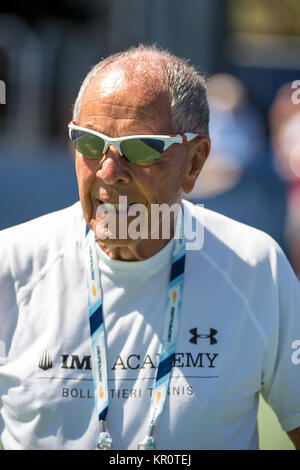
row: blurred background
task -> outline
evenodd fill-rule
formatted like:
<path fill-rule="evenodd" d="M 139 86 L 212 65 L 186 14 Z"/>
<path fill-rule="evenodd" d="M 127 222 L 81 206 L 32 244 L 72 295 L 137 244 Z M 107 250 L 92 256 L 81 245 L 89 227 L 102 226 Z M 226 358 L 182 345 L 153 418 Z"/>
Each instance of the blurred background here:
<path fill-rule="evenodd" d="M 185 3 L 179 0 L 67 0 L 41 5 L 28 1 L 24 4 L 11 0 L 0 8 L 0 229 L 23 222 L 37 216 L 69 205 L 78 199 L 72 149 L 68 141 L 67 125 L 71 117 L 72 107 L 81 83 L 90 68 L 102 58 L 132 45 L 154 42 L 180 56 L 187 58 L 210 78 L 208 93 L 211 109 L 210 132 L 213 144 L 210 157 L 192 193 L 186 196 L 195 202 L 265 231 L 278 241 L 291 261 L 296 273 L 300 276 L 300 0 L 189 0 Z"/>
<path fill-rule="evenodd" d="M 0 229 L 23 222 L 37 216 L 69 205 L 78 199 L 72 149 L 68 141 L 67 125 L 71 118 L 72 106 L 82 81 L 91 67 L 104 57 L 132 45 L 154 42 L 180 56 L 187 58 L 210 78 L 208 92 L 211 109 L 210 131 L 213 150 L 192 194 L 185 196 L 195 202 L 265 231 L 278 241 L 288 256 L 298 276 L 300 277 L 300 19 L 300 0 L 189 0 L 185 3 L 179 0 L 65 0 L 38 5 L 30 0 L 24 4 L 11 0 L 0 8 L 0 111 Z"/>
<path fill-rule="evenodd" d="M 190 61 L 210 77 L 208 93 L 211 110 L 210 134 L 212 141 L 212 151 L 206 166 L 191 194 L 185 196 L 198 203 L 267 232 L 282 246 L 300 279 L 300 0 L 294 0 L 132 0 L 64 0 L 37 4 L 31 1 L 17 2 L 11 0 L 0 7 L 0 229 L 26 221 L 32 218 L 67 206 L 78 200 L 78 195 L 72 150 L 68 141 L 67 125 L 71 118 L 72 106 L 82 81 L 91 67 L 104 57 L 132 45 L 155 43 Z M 279 445 L 272 433 L 269 446 L 290 446 L 289 441 L 281 436 Z"/>

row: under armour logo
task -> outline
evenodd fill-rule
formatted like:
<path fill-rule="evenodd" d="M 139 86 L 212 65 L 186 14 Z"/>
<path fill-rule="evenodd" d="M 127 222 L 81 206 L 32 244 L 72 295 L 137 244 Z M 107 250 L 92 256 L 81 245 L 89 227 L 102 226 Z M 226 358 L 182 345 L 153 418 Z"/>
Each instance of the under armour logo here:
<path fill-rule="evenodd" d="M 193 335 L 191 339 L 189 341 L 190 343 L 197 344 L 198 337 L 199 339 L 208 338 L 210 339 L 210 345 L 217 343 L 217 341 L 215 338 L 216 335 L 218 331 L 212 328 L 210 328 L 210 333 L 209 335 L 205 334 L 198 334 L 198 332 L 197 328 L 194 328 L 189 330 L 192 335 Z"/>
<path fill-rule="evenodd" d="M 52 359 L 51 358 L 47 351 L 45 350 L 42 355 L 39 362 L 38 367 L 44 370 L 48 370 L 48 369 L 53 367 Z"/>

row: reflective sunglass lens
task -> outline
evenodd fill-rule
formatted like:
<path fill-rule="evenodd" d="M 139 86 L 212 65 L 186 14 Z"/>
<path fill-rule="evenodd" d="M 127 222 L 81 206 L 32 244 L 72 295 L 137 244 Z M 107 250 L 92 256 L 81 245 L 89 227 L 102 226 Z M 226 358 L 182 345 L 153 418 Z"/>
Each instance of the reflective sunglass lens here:
<path fill-rule="evenodd" d="M 163 152 L 164 146 L 164 142 L 158 139 L 144 138 L 146 139 L 139 138 L 141 139 L 132 139 L 121 142 L 121 149 L 122 153 L 129 161 L 134 163 L 145 162 L 150 162 L 155 160 L 159 158 Z"/>
<path fill-rule="evenodd" d="M 104 147 L 104 141 L 100 137 L 85 133 L 85 132 L 74 130 L 72 132 L 72 141 L 74 146 L 80 153 L 89 158 L 101 158 Z"/>

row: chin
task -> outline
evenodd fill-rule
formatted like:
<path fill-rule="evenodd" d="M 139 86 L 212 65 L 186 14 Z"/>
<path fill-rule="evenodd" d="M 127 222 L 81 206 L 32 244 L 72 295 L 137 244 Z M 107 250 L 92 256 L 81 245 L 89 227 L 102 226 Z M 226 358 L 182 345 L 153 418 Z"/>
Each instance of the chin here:
<path fill-rule="evenodd" d="M 99 242 L 108 246 L 126 246 L 134 241 L 129 238 L 130 237 L 124 238 L 118 238 L 115 233 L 109 230 L 105 230 L 101 227 L 99 227 L 99 224 L 95 224 L 93 230 L 95 234 L 95 238 L 97 242 Z"/>

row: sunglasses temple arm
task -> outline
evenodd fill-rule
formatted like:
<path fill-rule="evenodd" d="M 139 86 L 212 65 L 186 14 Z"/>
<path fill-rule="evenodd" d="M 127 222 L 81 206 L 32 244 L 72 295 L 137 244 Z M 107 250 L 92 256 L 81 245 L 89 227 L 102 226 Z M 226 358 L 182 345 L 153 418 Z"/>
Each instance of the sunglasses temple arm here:
<path fill-rule="evenodd" d="M 192 141 L 196 141 L 194 142 L 201 140 L 204 136 L 204 134 L 196 134 L 196 135 L 192 133 L 186 133 L 185 135 L 185 139 L 183 143 L 191 142 Z"/>

